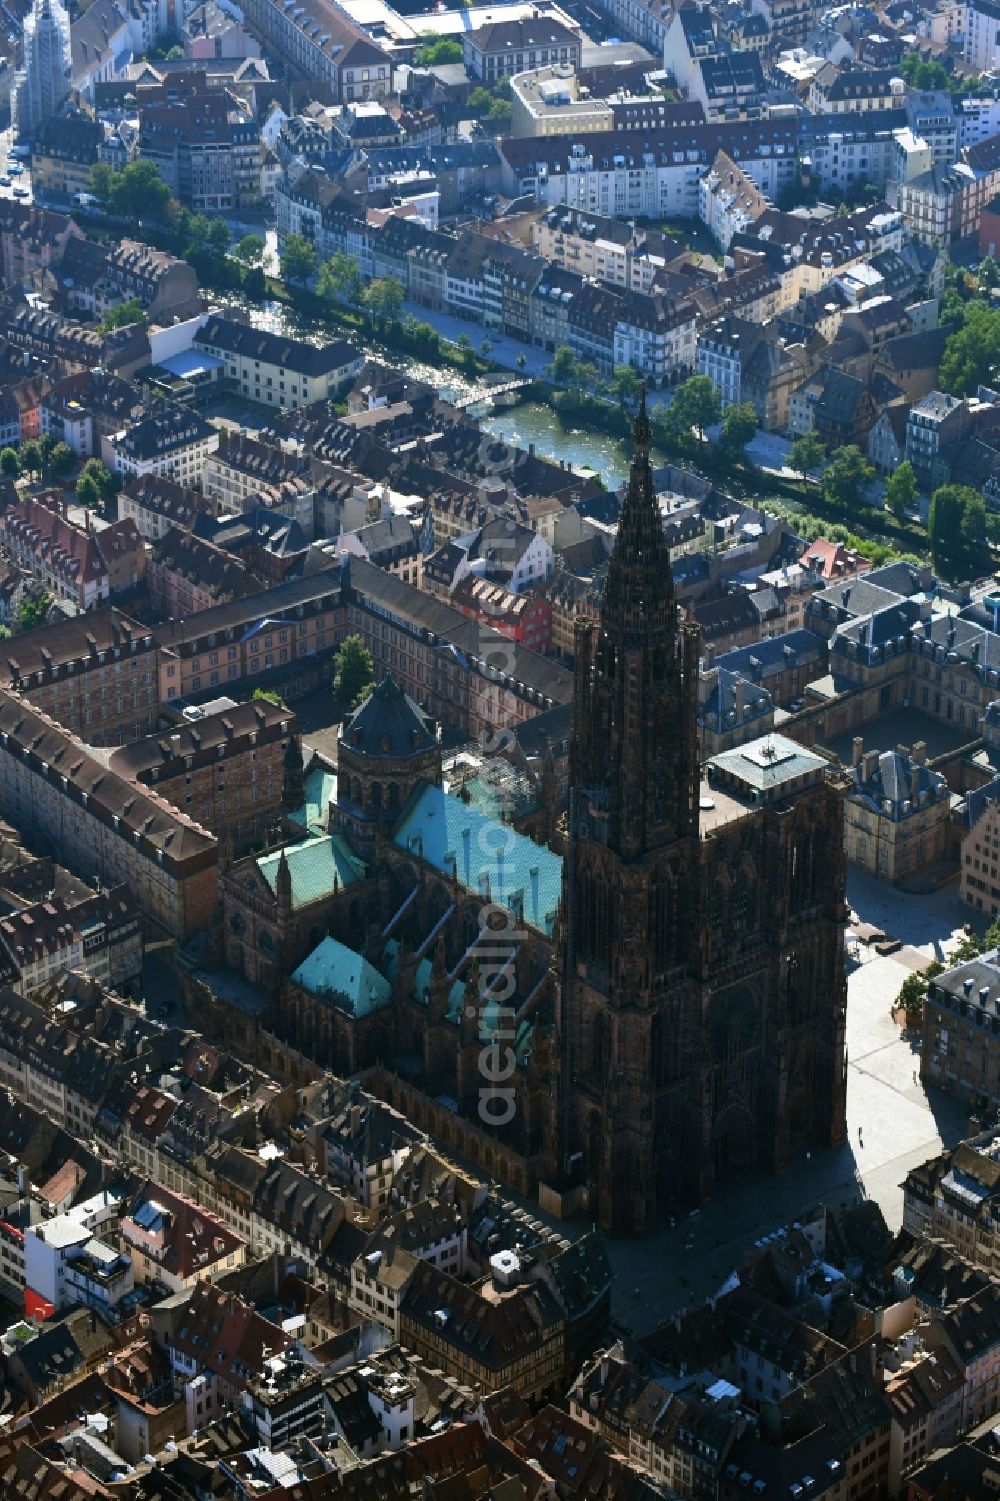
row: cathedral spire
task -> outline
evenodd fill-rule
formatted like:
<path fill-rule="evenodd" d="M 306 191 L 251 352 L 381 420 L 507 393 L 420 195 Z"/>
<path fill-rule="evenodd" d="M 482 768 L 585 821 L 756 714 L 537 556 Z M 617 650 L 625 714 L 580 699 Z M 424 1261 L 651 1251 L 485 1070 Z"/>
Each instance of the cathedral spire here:
<path fill-rule="evenodd" d="M 680 625 L 669 554 L 651 468 L 651 426 L 644 387 L 633 430 L 634 454 L 622 503 L 616 540 L 609 563 L 599 625 L 583 628 L 577 650 L 572 781 L 592 811 L 582 821 L 627 860 L 696 831 L 698 770 L 695 713 L 697 689 L 697 640 L 691 629 Z"/>
<path fill-rule="evenodd" d="M 634 452 L 606 584 L 602 621 L 606 626 L 614 624 L 633 634 L 653 624 L 674 626 L 676 613 L 670 562 L 654 485 L 650 460 L 651 428 L 647 406 L 646 389 L 643 385 L 633 432 Z"/>

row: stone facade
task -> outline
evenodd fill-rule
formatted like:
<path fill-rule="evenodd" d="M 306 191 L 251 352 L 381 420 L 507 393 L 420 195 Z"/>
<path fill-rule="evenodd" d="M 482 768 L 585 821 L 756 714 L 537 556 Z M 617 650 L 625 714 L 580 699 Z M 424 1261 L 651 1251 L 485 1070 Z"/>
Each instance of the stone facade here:
<path fill-rule="evenodd" d="M 780 737 L 751 743 L 710 762 L 708 786 L 700 782 L 697 734 L 698 632 L 679 621 L 649 467 L 649 425 L 643 411 L 636 429 L 636 454 L 598 625 L 578 627 L 569 849 L 564 868 L 562 931 L 555 962 L 557 989 L 549 1160 L 554 1183 L 586 1191 L 589 1208 L 603 1228 L 648 1231 L 680 1203 L 698 1203 L 726 1174 L 783 1169 L 804 1148 L 841 1143 L 845 1134 L 843 790 L 809 752 L 804 760 Z"/>

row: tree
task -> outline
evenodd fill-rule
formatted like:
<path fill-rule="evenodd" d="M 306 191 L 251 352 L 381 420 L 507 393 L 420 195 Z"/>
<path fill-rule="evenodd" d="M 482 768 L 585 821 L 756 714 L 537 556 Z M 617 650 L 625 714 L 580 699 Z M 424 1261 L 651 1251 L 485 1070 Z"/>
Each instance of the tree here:
<path fill-rule="evenodd" d="M 887 484 L 886 499 L 888 507 L 897 518 L 902 518 L 913 506 L 918 496 L 918 487 L 915 472 L 910 461 L 903 461 L 890 477 Z"/>
<path fill-rule="evenodd" d="M 216 255 L 223 255 L 228 251 L 231 235 L 229 227 L 225 219 L 220 216 L 215 216 L 210 219 L 207 240 L 208 248 Z"/>
<path fill-rule="evenodd" d="M 945 391 L 960 397 L 973 393 L 979 385 L 993 383 L 1000 361 L 1000 310 L 991 309 L 983 301 L 973 300 L 965 305 L 963 323 L 947 338 L 939 370 L 939 387 Z"/>
<path fill-rule="evenodd" d="M 928 530 L 934 567 L 943 578 L 955 581 L 975 577 L 987 564 L 986 520 L 985 507 L 981 494 L 969 487 L 946 485 L 936 490 L 931 499 L 928 517 Z"/>
<path fill-rule="evenodd" d="M 846 510 L 858 510 L 864 505 L 866 491 L 875 474 L 874 468 L 855 445 L 848 445 L 837 450 L 823 475 L 822 485 L 824 498 L 831 504 Z"/>
<path fill-rule="evenodd" d="M 246 271 L 262 265 L 266 249 L 265 240 L 257 234 L 249 233 L 241 237 L 233 252 L 236 259 Z"/>
<path fill-rule="evenodd" d="M 286 708 L 285 701 L 276 691 L 263 689 L 259 688 L 255 688 L 252 695 L 252 700 L 258 701 L 266 701 Z"/>
<path fill-rule="evenodd" d="M 98 162 L 93 167 L 91 171 L 91 187 L 95 196 L 105 209 L 111 206 L 117 174 L 108 163 Z"/>
<path fill-rule="evenodd" d="M 12 447 L 7 446 L 0 450 L 0 475 L 9 479 L 16 479 L 21 471 L 21 463 L 17 453 Z"/>
<path fill-rule="evenodd" d="M 642 378 L 632 366 L 616 366 L 613 372 L 610 384 L 610 389 L 623 412 L 634 408 L 638 403 L 643 385 Z"/>
<path fill-rule="evenodd" d="M 98 326 L 100 330 L 106 332 L 132 324 L 146 324 L 147 316 L 138 297 L 133 297 L 122 303 L 108 309 Z"/>
<path fill-rule="evenodd" d="M 327 302 L 355 307 L 360 304 L 363 294 L 362 280 L 357 257 L 339 249 L 320 266 L 315 287 L 317 294 Z"/>
<path fill-rule="evenodd" d="M 41 471 L 43 463 L 42 453 L 38 442 L 32 438 L 20 445 L 19 458 L 22 471 L 29 474 L 37 473 Z"/>
<path fill-rule="evenodd" d="M 417 50 L 415 60 L 418 65 L 430 67 L 450 63 L 461 62 L 463 58 L 462 43 L 452 38 L 444 37 L 438 38 L 432 33 L 425 33 L 427 38 Z"/>
<path fill-rule="evenodd" d="M 758 418 L 754 408 L 750 402 L 740 402 L 729 406 L 723 413 L 720 445 L 724 451 L 733 456 L 740 455 L 756 434 L 758 427 Z"/>
<path fill-rule="evenodd" d="M 986 256 L 977 269 L 977 280 L 979 289 L 988 291 L 1000 286 L 1000 269 L 992 256 Z"/>
<path fill-rule="evenodd" d="M 788 462 L 790 467 L 801 475 L 804 482 L 810 473 L 818 469 L 824 458 L 824 448 L 815 432 L 810 430 L 795 439 L 791 446 Z"/>
<path fill-rule="evenodd" d="M 940 961 L 934 960 L 921 972 L 914 972 L 908 975 L 902 984 L 893 1007 L 893 1011 L 904 1010 L 907 1029 L 916 1030 L 920 1027 L 924 1002 L 927 994 L 929 981 L 933 979 L 943 971 L 944 967 Z"/>
<path fill-rule="evenodd" d="M 33 629 L 46 623 L 51 602 L 48 594 L 43 591 L 38 594 L 25 599 L 20 608 L 18 616 L 18 630 L 22 633 Z"/>
<path fill-rule="evenodd" d="M 151 160 L 140 158 L 128 164 L 122 173 L 115 175 L 112 186 L 112 203 L 117 212 L 128 218 L 159 217 L 164 214 L 171 199 L 170 189 Z"/>
<path fill-rule="evenodd" d="M 677 437 L 686 437 L 693 429 L 697 434 L 700 443 L 704 443 L 704 430 L 720 421 L 721 405 L 718 391 L 709 377 L 695 375 L 682 382 L 676 389 L 666 415 L 667 430 Z"/>
<path fill-rule="evenodd" d="M 280 266 L 282 281 L 304 286 L 316 269 L 317 258 L 315 248 L 311 241 L 298 234 L 290 234 L 285 239 L 280 258 Z"/>
<path fill-rule="evenodd" d="M 556 348 L 551 362 L 548 368 L 553 382 L 559 386 L 570 387 L 577 385 L 579 362 L 575 353 L 569 346 L 563 345 Z"/>
<path fill-rule="evenodd" d="M 72 448 L 64 442 L 58 442 L 53 449 L 49 459 L 50 470 L 55 478 L 64 478 L 72 472 L 76 462 L 76 456 Z"/>
<path fill-rule="evenodd" d="M 95 509 L 99 507 L 101 496 L 95 480 L 92 475 L 82 474 L 77 481 L 75 493 L 80 504 L 89 509 Z"/>
<path fill-rule="evenodd" d="M 493 103 L 493 98 L 488 89 L 480 85 L 470 90 L 467 102 L 470 112 L 477 118 L 483 119 L 488 117 Z"/>
<path fill-rule="evenodd" d="M 120 477 L 112 471 L 99 459 L 91 458 L 84 465 L 81 475 L 81 479 L 85 477 L 92 480 L 97 490 L 100 501 L 105 504 L 116 495 L 121 487 Z"/>
<path fill-rule="evenodd" d="M 337 655 L 333 686 L 334 696 L 344 710 L 352 710 L 366 693 L 374 677 L 373 659 L 361 636 L 355 634 L 345 638 Z"/>
<path fill-rule="evenodd" d="M 364 293 L 365 304 L 375 324 L 381 327 L 398 323 L 405 295 L 403 284 L 393 276 L 372 279 Z"/>
<path fill-rule="evenodd" d="M 250 268 L 244 271 L 242 285 L 243 291 L 248 298 L 255 301 L 263 300 L 267 292 L 267 281 L 263 268 L 258 266 Z"/>

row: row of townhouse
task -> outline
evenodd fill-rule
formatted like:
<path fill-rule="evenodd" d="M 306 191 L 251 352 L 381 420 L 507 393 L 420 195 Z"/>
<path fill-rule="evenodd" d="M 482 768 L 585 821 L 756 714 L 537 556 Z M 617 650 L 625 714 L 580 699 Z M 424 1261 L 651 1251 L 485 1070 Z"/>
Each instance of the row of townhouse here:
<path fill-rule="evenodd" d="M 356 257 L 361 276 L 398 278 L 410 301 L 430 310 L 443 311 L 487 329 L 550 351 L 565 343 L 607 377 L 617 365 L 631 365 L 658 387 L 694 371 L 697 308 L 691 300 L 667 294 L 601 286 L 537 253 L 469 230 L 457 236 L 430 230 L 412 220 L 392 217 L 380 228 L 370 227 L 346 213 L 338 213 L 322 226 L 321 256 L 343 251 Z"/>

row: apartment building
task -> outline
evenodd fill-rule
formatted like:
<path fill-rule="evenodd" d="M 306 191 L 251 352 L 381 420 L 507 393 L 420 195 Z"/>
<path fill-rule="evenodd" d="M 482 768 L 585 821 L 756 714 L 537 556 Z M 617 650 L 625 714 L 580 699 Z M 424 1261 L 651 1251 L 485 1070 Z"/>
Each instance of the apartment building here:
<path fill-rule="evenodd" d="M 295 715 L 283 705 L 259 699 L 199 717 L 195 722 L 180 722 L 165 732 L 149 736 L 113 753 L 108 766 L 125 779 L 149 788 L 215 835 L 219 843 L 220 857 L 226 864 L 243 855 L 249 846 L 263 843 L 281 828 L 284 808 L 300 803 L 302 762 Z"/>
<path fill-rule="evenodd" d="M 119 886 L 107 891 L 88 892 L 81 897 L 65 897 L 54 892 L 45 899 L 0 917 L 0 981 L 27 996 L 44 987 L 68 969 L 85 974 L 122 994 L 140 976 L 143 956 L 141 916 L 127 887 Z"/>
<path fill-rule="evenodd" d="M 218 429 L 183 405 L 163 401 L 132 425 L 102 440 L 102 456 L 110 468 L 127 479 L 156 475 L 171 478 L 184 487 L 198 489 L 207 457 L 218 449 L 220 438 Z"/>
<path fill-rule="evenodd" d="M 137 587 L 145 573 L 145 555 L 142 540 L 131 520 L 119 521 L 93 530 L 70 523 L 60 497 L 54 494 L 25 499 L 7 510 L 0 519 L 0 539 L 9 554 L 50 596 L 87 612 L 114 597 Z"/>
<path fill-rule="evenodd" d="M 199 212 L 235 211 L 259 206 L 260 198 L 262 149 L 259 130 L 246 104 L 234 92 L 209 86 L 203 76 L 194 71 L 162 85 L 144 87 L 139 110 L 139 156 L 154 163 L 161 176 L 181 202 Z"/>
<path fill-rule="evenodd" d="M 909 1170 L 904 1181 L 903 1228 L 919 1240 L 940 1239 L 955 1247 L 965 1262 L 985 1269 L 994 1278 L 1000 1271 L 1000 1240 L 997 1211 L 1000 1206 L 1000 1141 L 995 1125 Z M 954 1057 L 961 1058 L 961 1035 L 954 1035 L 956 1015 L 966 1015 L 964 1001 L 968 996 L 970 1008 L 978 1007 L 978 995 L 972 994 L 979 979 L 991 984 L 996 964 L 987 964 L 966 992 L 967 973 L 959 976 L 955 987 L 945 975 L 944 995 L 933 997 L 934 1015 L 924 1033 L 939 1043 L 939 1052 L 955 1049 Z M 939 1039 L 943 1027 L 947 1038 Z"/>
<path fill-rule="evenodd" d="M 165 477 L 151 473 L 130 479 L 119 493 L 117 501 L 120 518 L 131 520 L 144 541 L 154 543 L 172 529 L 189 530 L 193 524 L 201 508 L 201 497 L 197 491 L 185 487 Z"/>
<path fill-rule="evenodd" d="M 535 13 L 525 19 L 489 21 L 463 34 L 463 60 L 470 75 L 489 86 L 502 78 L 558 64 L 578 69 L 581 57 L 581 42 L 578 33 L 553 17 Z"/>
<path fill-rule="evenodd" d="M 575 134 L 614 129 L 612 106 L 604 99 L 590 97 L 588 90 L 581 93 L 580 82 L 573 66 L 567 62 L 534 69 L 511 76 L 512 106 L 511 134 L 516 137 Z"/>
<path fill-rule="evenodd" d="M 861 737 L 855 740 L 851 780 L 845 803 L 845 843 L 848 859 L 872 875 L 891 882 L 902 882 L 945 858 L 949 842 L 951 801 L 946 778 L 926 766 L 926 746 L 920 741 L 910 752 L 902 748 L 892 751 L 863 753 Z"/>
<path fill-rule="evenodd" d="M 112 607 L 77 619 L 58 622 L 15 637 L 3 645 L 3 683 L 88 744 L 99 746 L 123 745 L 156 729 L 160 704 L 157 648 L 150 630 Z"/>
<path fill-rule="evenodd" d="M 147 582 L 151 602 L 159 617 L 170 620 L 185 618 L 231 600 L 258 592 L 261 581 L 231 554 L 186 530 L 175 528 L 167 531 L 151 548 L 147 572 Z"/>
<path fill-rule="evenodd" d="M 113 885 L 127 884 L 147 919 L 161 930 L 183 940 L 208 926 L 214 908 L 218 862 L 217 839 L 154 793 L 141 790 L 97 761 L 79 740 L 30 705 L 26 699 L 5 689 L 0 694 L 0 808 L 12 822 L 56 843 L 71 869 Z"/>
<path fill-rule="evenodd" d="M 224 362 L 224 376 L 242 395 L 261 403 L 294 409 L 338 397 L 362 368 L 364 356 L 350 344 L 340 341 L 319 345 L 278 336 L 218 314 L 208 319 L 195 336 L 195 347 Z"/>
<path fill-rule="evenodd" d="M 642 293 L 650 292 L 660 261 L 672 254 L 672 244 L 656 234 L 620 220 L 599 215 L 589 215 L 571 208 L 557 208 L 544 213 L 532 226 L 532 245 L 547 262 L 546 277 L 552 264 L 562 266 L 582 276 L 613 286 Z"/>
<path fill-rule="evenodd" d="M 270 45 L 312 82 L 329 85 L 334 102 L 382 98 L 392 91 L 392 63 L 390 55 L 372 42 L 367 33 L 330 0 L 310 0 L 293 7 L 276 0 L 249 0 L 244 9 L 246 20 L 266 45 Z"/>
<path fill-rule="evenodd" d="M 230 432 L 206 459 L 202 475 L 202 490 L 207 507 L 219 516 L 238 515 L 258 505 L 262 496 L 280 499 L 282 513 L 299 522 L 307 539 L 314 536 L 314 507 L 315 485 L 311 476 L 312 460 L 304 453 L 291 452 L 260 442 L 240 430 Z"/>
<path fill-rule="evenodd" d="M 80 371 L 58 380 L 40 399 L 39 430 L 50 435 L 58 442 L 65 442 L 80 457 L 100 456 L 102 438 L 121 429 L 126 424 L 141 417 L 143 400 L 135 385 L 98 367 L 92 370 Z"/>
<path fill-rule="evenodd" d="M 993 918 L 1000 912 L 1000 779 L 994 777 L 989 783 L 968 792 L 956 812 L 963 829 L 960 862 L 960 900 Z M 995 734 L 999 706 L 991 703 L 986 716 L 987 745 Z"/>

